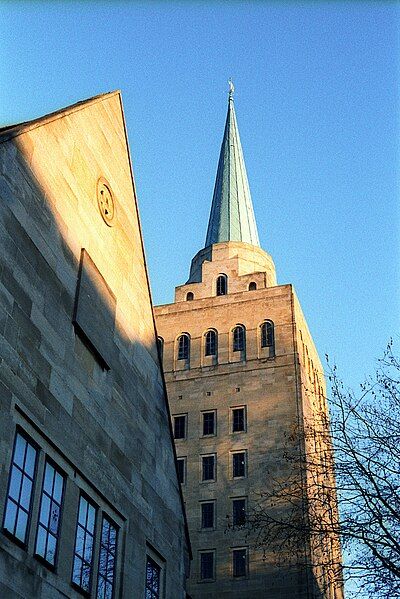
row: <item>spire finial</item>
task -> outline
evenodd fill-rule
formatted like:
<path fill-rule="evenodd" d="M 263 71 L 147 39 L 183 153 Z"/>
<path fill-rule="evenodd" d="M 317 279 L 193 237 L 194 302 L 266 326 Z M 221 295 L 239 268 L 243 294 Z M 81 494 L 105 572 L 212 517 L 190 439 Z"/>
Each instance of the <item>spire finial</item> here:
<path fill-rule="evenodd" d="M 229 99 L 233 99 L 234 89 L 235 89 L 234 86 L 232 79 L 231 78 L 228 80 L 229 88 Z"/>

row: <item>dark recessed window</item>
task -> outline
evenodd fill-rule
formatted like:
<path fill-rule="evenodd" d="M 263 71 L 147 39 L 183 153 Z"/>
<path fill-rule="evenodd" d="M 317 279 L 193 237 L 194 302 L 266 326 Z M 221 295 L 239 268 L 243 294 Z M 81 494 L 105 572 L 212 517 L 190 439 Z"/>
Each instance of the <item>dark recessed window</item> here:
<path fill-rule="evenodd" d="M 177 458 L 177 462 L 178 480 L 179 483 L 184 484 L 185 482 L 185 470 L 186 462 L 185 458 Z"/>
<path fill-rule="evenodd" d="M 246 499 L 234 499 L 232 503 L 232 522 L 234 526 L 240 526 L 245 524 L 246 520 Z"/>
<path fill-rule="evenodd" d="M 174 416 L 174 438 L 177 439 L 184 439 L 186 436 L 186 415 L 180 415 L 178 416 Z"/>
<path fill-rule="evenodd" d="M 215 356 L 217 353 L 217 336 L 216 331 L 212 330 L 210 330 L 206 332 L 205 337 L 205 356 Z"/>
<path fill-rule="evenodd" d="M 161 596 L 161 569 L 159 565 L 153 560 L 149 557 L 147 557 L 146 570 L 146 590 L 145 599 L 159 599 Z"/>
<path fill-rule="evenodd" d="M 32 506 L 32 493 L 36 469 L 37 454 L 37 450 L 30 441 L 17 431 L 15 439 L 12 461 L 10 472 L 8 493 L 5 512 L 4 523 L 4 529 L 25 545 Z"/>
<path fill-rule="evenodd" d="M 246 474 L 246 465 L 245 452 L 237 452 L 232 455 L 233 461 L 233 477 L 235 478 L 240 477 L 244 477 Z"/>
<path fill-rule="evenodd" d="M 186 300 L 188 301 L 192 301 L 194 299 L 194 295 L 193 292 L 188 292 L 186 296 Z"/>
<path fill-rule="evenodd" d="M 208 528 L 214 528 L 214 502 L 205 502 L 201 504 L 201 528 L 205 529 Z"/>
<path fill-rule="evenodd" d="M 201 580 L 214 579 L 214 552 L 202 552 L 200 555 L 200 576 Z"/>
<path fill-rule="evenodd" d="M 163 338 L 159 336 L 157 339 L 157 344 L 161 361 L 163 361 L 164 345 L 164 340 Z"/>
<path fill-rule="evenodd" d="M 233 408 L 232 411 L 232 432 L 241 432 L 245 431 L 245 410 L 244 406 L 239 408 Z"/>
<path fill-rule="evenodd" d="M 214 410 L 209 412 L 203 412 L 203 434 L 204 436 L 209 435 L 214 435 L 215 433 L 215 414 Z"/>
<path fill-rule="evenodd" d="M 203 481 L 214 480 L 215 478 L 215 457 L 216 456 L 213 455 L 209 456 L 202 456 L 202 479 Z"/>
<path fill-rule="evenodd" d="M 244 351 L 245 349 L 245 328 L 241 325 L 239 325 L 234 328 L 233 333 L 233 350 L 234 352 L 239 351 Z"/>
<path fill-rule="evenodd" d="M 250 282 L 248 289 L 250 291 L 256 290 L 257 288 L 257 284 L 254 282 Z"/>
<path fill-rule="evenodd" d="M 97 591 L 96 599 L 110 599 L 114 596 L 115 584 L 116 559 L 118 531 L 114 524 L 105 516 L 103 516 L 102 525 L 101 540 L 99 556 Z"/>
<path fill-rule="evenodd" d="M 190 338 L 188 334 L 182 334 L 178 339 L 178 360 L 189 360 L 190 348 Z"/>
<path fill-rule="evenodd" d="M 90 592 L 93 564 L 94 534 L 95 530 L 96 508 L 85 497 L 81 495 L 80 499 L 75 541 L 74 558 L 72 578 L 72 582 L 83 591 Z"/>
<path fill-rule="evenodd" d="M 35 554 L 42 558 L 51 565 L 55 566 L 59 538 L 61 515 L 65 478 L 51 463 L 46 462 L 45 467 L 39 513 L 39 518 L 36 541 Z"/>
<path fill-rule="evenodd" d="M 233 555 L 232 553 L 233 561 L 233 577 L 243 577 L 247 575 L 247 552 L 245 548 L 243 549 L 237 549 L 233 550 Z"/>
<path fill-rule="evenodd" d="M 272 357 L 275 353 L 274 327 L 273 322 L 268 320 L 261 324 L 261 348 L 269 348 L 269 353 Z"/>
<path fill-rule="evenodd" d="M 219 296 L 226 295 L 227 293 L 227 276 L 225 275 L 219 275 L 216 282 L 216 295 Z"/>

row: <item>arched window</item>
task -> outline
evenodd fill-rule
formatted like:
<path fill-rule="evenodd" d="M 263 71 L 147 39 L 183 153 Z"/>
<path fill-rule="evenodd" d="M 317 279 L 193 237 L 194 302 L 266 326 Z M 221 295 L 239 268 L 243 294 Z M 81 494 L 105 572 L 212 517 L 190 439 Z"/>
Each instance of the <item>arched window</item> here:
<path fill-rule="evenodd" d="M 272 321 L 268 320 L 261 324 L 261 348 L 269 348 L 269 353 L 270 357 L 275 356 L 275 348 L 274 329 L 274 325 Z"/>
<path fill-rule="evenodd" d="M 222 274 L 218 276 L 216 283 L 216 295 L 219 296 L 226 295 L 227 293 L 227 276 L 224 274 Z"/>
<path fill-rule="evenodd" d="M 190 338 L 188 334 L 184 333 L 178 339 L 178 352 L 177 359 L 180 360 L 189 360 L 190 350 Z"/>
<path fill-rule="evenodd" d="M 254 282 L 250 282 L 248 289 L 250 291 L 256 290 L 257 288 L 257 284 Z"/>
<path fill-rule="evenodd" d="M 193 292 L 188 292 L 186 296 L 186 301 L 191 301 L 194 299 L 194 295 Z"/>
<path fill-rule="evenodd" d="M 164 342 L 164 340 L 161 336 L 157 337 L 157 344 L 161 361 L 163 361 Z"/>
<path fill-rule="evenodd" d="M 242 325 L 238 325 L 234 328 L 233 333 L 233 350 L 234 352 L 239 351 L 244 351 L 245 349 L 245 327 Z"/>
<path fill-rule="evenodd" d="M 205 356 L 215 356 L 217 353 L 217 334 L 215 330 L 210 330 L 205 333 Z"/>

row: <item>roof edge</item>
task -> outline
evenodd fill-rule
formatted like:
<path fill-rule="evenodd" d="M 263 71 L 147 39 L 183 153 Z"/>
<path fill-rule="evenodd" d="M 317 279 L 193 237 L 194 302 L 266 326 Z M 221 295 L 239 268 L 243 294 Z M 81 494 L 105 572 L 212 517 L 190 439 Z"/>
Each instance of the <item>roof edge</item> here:
<path fill-rule="evenodd" d="M 19 135 L 36 128 L 44 125 L 50 122 L 78 111 L 91 104 L 94 104 L 114 96 L 121 96 L 121 90 L 114 90 L 114 91 L 103 93 L 84 100 L 79 101 L 74 104 L 47 114 L 32 120 L 11 125 L 0 128 L 0 143 L 5 142 Z"/>

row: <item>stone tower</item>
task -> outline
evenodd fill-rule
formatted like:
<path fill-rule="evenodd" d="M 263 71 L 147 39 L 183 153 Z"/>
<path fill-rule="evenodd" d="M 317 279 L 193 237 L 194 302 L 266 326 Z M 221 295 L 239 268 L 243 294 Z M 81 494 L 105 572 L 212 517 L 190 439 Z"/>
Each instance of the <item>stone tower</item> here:
<path fill-rule="evenodd" d="M 240 599 L 317 598 L 342 597 L 341 585 L 330 581 L 327 572 L 315 565 L 311 543 L 304 543 L 299 549 L 302 559 L 289 554 L 283 561 L 267 546 L 262 552 L 257 546 L 255 535 L 246 524 L 259 500 L 259 494 L 269 489 L 272 475 L 283 479 L 290 476 L 293 465 L 287 458 L 287 451 L 309 452 L 305 421 L 315 420 L 318 414 L 326 414 L 325 389 L 322 366 L 292 285 L 277 285 L 274 261 L 260 246 L 237 124 L 231 85 L 226 120 L 205 245 L 192 260 L 189 279 L 184 285 L 176 287 L 174 303 L 156 307 L 155 314 L 171 410 L 180 476 L 185 500 L 193 552 L 193 560 L 189 590 L 193 599 L 221 598 Z M 299 478 L 307 496 L 308 471 L 299 467 Z M 337 539 L 327 551 L 339 552 Z"/>

